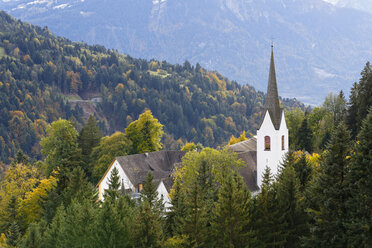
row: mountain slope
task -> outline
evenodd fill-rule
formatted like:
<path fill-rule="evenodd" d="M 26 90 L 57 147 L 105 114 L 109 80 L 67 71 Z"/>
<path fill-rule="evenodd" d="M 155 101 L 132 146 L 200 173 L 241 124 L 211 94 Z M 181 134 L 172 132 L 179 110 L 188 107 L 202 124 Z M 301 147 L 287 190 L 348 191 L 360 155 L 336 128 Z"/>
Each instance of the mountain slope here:
<path fill-rule="evenodd" d="M 198 65 L 192 66 L 188 63 L 178 65 L 152 60 L 135 59 L 100 46 L 89 46 L 83 43 L 74 43 L 66 39 L 54 36 L 47 28 L 40 28 L 14 19 L 4 12 L 0 12 L 0 156 L 0 160 L 7 161 L 20 149 L 32 157 L 40 156 L 39 140 L 44 136 L 47 124 L 59 118 L 73 119 L 78 128 L 82 126 L 87 114 L 94 114 L 99 118 L 101 127 L 106 134 L 110 134 L 118 130 L 122 131 L 146 109 L 150 109 L 163 125 L 167 134 L 163 141 L 167 148 L 177 149 L 185 141 L 200 142 L 207 146 L 217 146 L 227 143 L 232 134 L 236 136 L 244 130 L 255 132 L 259 121 L 263 104 L 264 94 L 256 91 L 250 85 L 242 86 L 228 80 L 217 72 L 207 71 Z M 303 106 L 300 102 L 284 98 L 283 106 Z"/>
<path fill-rule="evenodd" d="M 321 102 L 326 94 L 330 91 L 348 90 L 353 82 L 358 79 L 359 70 L 372 55 L 370 44 L 372 40 L 372 15 L 355 10 L 335 7 L 321 0 L 259 0 L 255 1 L 241 0 L 145 0 L 141 1 L 131 0 L 122 1 L 108 0 L 100 1 L 96 0 L 78 1 L 73 0 L 3 1 L 0 7 L 22 19 L 42 26 L 47 25 L 53 32 L 78 41 L 83 40 L 91 44 L 99 43 L 140 58 L 164 60 L 174 63 L 182 63 L 187 60 L 194 64 L 198 62 L 205 68 L 219 71 L 231 79 L 237 80 L 241 83 L 248 83 L 260 90 L 265 90 L 271 39 L 274 38 L 280 94 L 286 97 L 296 97 L 308 103 L 316 104 Z"/>

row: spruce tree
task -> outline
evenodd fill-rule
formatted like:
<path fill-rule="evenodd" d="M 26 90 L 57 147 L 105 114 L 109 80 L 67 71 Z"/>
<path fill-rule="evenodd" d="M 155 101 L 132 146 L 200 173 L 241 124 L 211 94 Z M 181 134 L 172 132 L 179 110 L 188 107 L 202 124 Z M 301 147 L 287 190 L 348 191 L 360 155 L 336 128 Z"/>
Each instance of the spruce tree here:
<path fill-rule="evenodd" d="M 298 133 L 298 148 L 306 151 L 310 153 L 312 153 L 313 149 L 313 145 L 312 143 L 313 139 L 313 135 L 311 130 L 308 125 L 307 114 L 305 114 L 305 117 L 302 123 Z"/>
<path fill-rule="evenodd" d="M 301 193 L 302 192 L 305 190 L 305 189 L 308 183 L 311 179 L 312 173 L 312 167 L 308 164 L 305 153 L 303 153 L 300 158 L 298 162 L 294 164 L 294 168 L 296 176 L 299 180 Z"/>
<path fill-rule="evenodd" d="M 85 165 L 84 168 L 86 174 L 90 177 L 92 170 L 90 163 L 91 162 L 90 158 L 93 148 L 99 145 L 101 137 L 102 137 L 102 133 L 97 124 L 97 121 L 94 116 L 91 115 L 88 120 L 86 124 L 82 129 L 79 134 L 78 139 L 79 147 L 81 151 Z"/>
<path fill-rule="evenodd" d="M 198 180 L 194 180 L 192 185 L 188 190 L 186 199 L 185 200 L 185 210 L 186 214 L 183 220 L 182 219 L 183 225 L 182 224 L 183 234 L 187 236 L 187 240 L 188 246 L 193 247 L 211 247 L 208 241 L 210 236 L 209 217 L 209 212 L 207 210 L 204 193 L 202 193 L 202 189 L 197 181 Z"/>
<path fill-rule="evenodd" d="M 105 200 L 114 201 L 118 198 L 120 194 L 119 189 L 121 184 L 120 183 L 120 178 L 118 169 L 115 167 L 114 167 L 111 172 L 111 174 L 108 182 L 109 188 L 105 190 L 105 195 L 104 193 Z"/>
<path fill-rule="evenodd" d="M 352 158 L 352 164 L 349 176 L 351 192 L 352 196 L 348 203 L 348 211 L 350 215 L 349 228 L 349 247 L 372 247 L 372 208 L 371 210 L 372 203 L 372 155 L 371 151 L 372 145 L 372 107 L 371 107 L 367 116 L 363 123 L 362 128 L 358 136 L 358 141 L 356 145 L 354 156 Z"/>
<path fill-rule="evenodd" d="M 68 181 L 68 185 L 64 191 L 63 194 L 63 201 L 66 207 L 67 206 L 69 205 L 73 198 L 77 198 L 82 199 L 84 198 L 89 199 L 93 199 L 94 194 L 94 190 L 86 178 L 84 170 L 80 167 L 78 167 L 73 169 L 73 170 L 70 174 L 69 172 Z"/>
<path fill-rule="evenodd" d="M 313 219 L 310 229 L 311 231 L 309 238 L 304 239 L 306 247 L 347 247 L 346 220 L 347 213 L 346 202 L 349 198 L 347 186 L 348 188 L 347 174 L 349 170 L 349 162 L 347 158 L 350 152 L 350 134 L 342 122 L 333 132 L 327 150 L 325 157 L 325 161 L 321 164 L 321 171 L 310 189 L 313 201 L 317 203 L 317 206 L 309 211 Z"/>
<path fill-rule="evenodd" d="M 354 83 L 353 87 L 351 91 L 349 102 L 349 107 L 347 113 L 347 122 L 352 132 L 353 137 L 355 138 L 361 129 L 362 125 L 362 122 L 366 117 L 368 113 L 368 109 L 372 106 L 372 69 L 369 62 L 367 62 L 366 65 L 361 73 L 361 77 L 358 83 Z"/>
<path fill-rule="evenodd" d="M 282 218 L 283 234 L 282 234 L 285 238 L 285 242 L 282 247 L 300 247 L 300 237 L 306 234 L 307 227 L 306 224 L 307 220 L 304 205 L 301 200 L 300 190 L 300 180 L 297 178 L 295 170 L 292 166 L 288 166 L 282 170 L 275 185 L 277 193 L 277 206 L 279 214 Z"/>
<path fill-rule="evenodd" d="M 142 200 L 145 201 L 149 203 L 150 207 L 152 207 L 155 205 L 155 201 L 157 200 L 158 195 L 155 183 L 153 181 L 154 178 L 152 172 L 148 172 L 147 176 L 146 177 L 145 182 L 143 186 L 143 189 L 141 193 Z"/>
<path fill-rule="evenodd" d="M 157 212 L 152 209 L 148 201 L 142 201 L 139 208 L 138 214 L 136 217 L 136 221 L 134 227 L 135 228 L 134 233 L 134 240 L 136 247 L 145 248 L 149 248 L 149 247 L 153 248 L 160 247 L 161 243 L 163 239 L 163 226 L 161 222 L 163 217 Z"/>
<path fill-rule="evenodd" d="M 281 214 L 278 208 L 277 194 L 276 189 L 273 185 L 273 180 L 270 169 L 269 167 L 266 167 L 264 172 L 263 179 L 261 187 L 261 192 L 257 196 L 255 201 L 254 212 L 254 227 L 257 237 L 258 242 L 257 247 L 282 247 L 285 243 L 285 223 Z"/>
<path fill-rule="evenodd" d="M 220 187 L 218 194 L 218 200 L 215 205 L 215 208 L 213 212 L 214 217 L 212 223 L 211 222 L 216 247 L 245 247 L 252 240 L 252 231 L 248 228 L 251 221 L 251 197 L 241 177 L 235 173 L 229 175 Z"/>
<path fill-rule="evenodd" d="M 22 248 L 39 248 L 44 247 L 43 244 L 43 233 L 45 230 L 46 226 L 46 222 L 42 221 L 38 223 L 31 223 L 28 229 L 27 235 L 24 238 L 21 245 Z"/>
<path fill-rule="evenodd" d="M 14 223 L 11 223 L 8 231 L 6 235 L 6 241 L 7 245 L 15 247 L 18 245 L 21 239 L 22 234 L 20 228 L 16 222 L 12 222 Z"/>
<path fill-rule="evenodd" d="M 133 210 L 126 204 L 124 199 L 120 198 L 118 201 L 105 201 L 102 206 L 99 210 L 96 221 L 95 225 L 97 226 L 96 230 L 96 234 L 95 247 L 121 247 L 125 248 L 133 247 L 132 238 L 131 240 L 130 230 L 134 223 L 129 216 L 134 214 Z"/>
<path fill-rule="evenodd" d="M 167 212 L 166 221 L 166 230 L 167 230 L 166 234 L 171 237 L 172 236 L 181 235 L 182 233 L 182 220 L 185 216 L 185 204 L 184 202 L 185 200 L 183 192 L 180 187 L 180 183 L 177 179 L 173 185 L 172 189 L 171 204 L 170 211 Z"/>

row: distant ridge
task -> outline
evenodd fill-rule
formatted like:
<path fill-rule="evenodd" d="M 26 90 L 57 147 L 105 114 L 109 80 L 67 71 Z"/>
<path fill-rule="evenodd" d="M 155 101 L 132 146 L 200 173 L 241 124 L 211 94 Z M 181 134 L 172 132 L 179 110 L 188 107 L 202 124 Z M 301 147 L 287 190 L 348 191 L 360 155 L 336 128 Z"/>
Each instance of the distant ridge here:
<path fill-rule="evenodd" d="M 287 97 L 294 97 L 306 103 L 319 104 L 330 91 L 337 92 L 342 89 L 347 93 L 353 82 L 358 80 L 360 69 L 372 56 L 372 14 L 352 9 L 335 7 L 321 0 L 257 0 L 253 1 L 237 0 L 189 0 L 185 1 L 171 0 L 164 1 L 150 0 L 128 0 L 124 1 L 110 0 L 101 1 L 95 0 L 83 1 L 75 0 L 54 1 L 50 0 L 42 1 L 21 0 L 17 1 L 0 2 L 0 7 L 18 18 L 42 26 L 48 26 L 51 31 L 75 41 L 85 41 L 91 44 L 101 44 L 109 48 L 113 48 L 136 57 L 183 64 L 186 59 L 192 64 L 200 63 L 206 69 L 218 71 L 229 78 L 242 84 L 247 83 L 262 91 L 266 90 L 269 48 L 271 37 L 275 38 L 277 61 L 277 76 L 281 84 L 280 95 Z"/>

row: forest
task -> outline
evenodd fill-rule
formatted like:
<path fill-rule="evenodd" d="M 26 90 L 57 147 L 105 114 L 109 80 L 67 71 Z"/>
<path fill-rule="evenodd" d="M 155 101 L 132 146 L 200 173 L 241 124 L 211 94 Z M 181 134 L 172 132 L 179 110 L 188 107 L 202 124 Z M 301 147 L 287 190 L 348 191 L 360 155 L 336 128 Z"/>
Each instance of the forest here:
<path fill-rule="evenodd" d="M 246 139 L 246 133 L 253 132 L 259 120 L 264 95 L 247 86 L 241 86 L 224 78 L 220 75 L 186 63 L 182 66 L 175 66 L 162 62 L 137 60 L 97 46 L 93 47 L 55 37 L 46 28 L 42 29 L 15 20 L 1 11 L 0 52 L 1 153 L 3 162 L 0 173 L 0 247 L 201 247 L 372 247 L 372 241 L 372 82 L 372 70 L 368 62 L 362 71 L 360 81 L 353 84 L 348 101 L 342 92 L 328 95 L 321 106 L 305 109 L 297 101 L 281 99 L 286 108 L 286 119 L 290 134 L 290 150 L 275 177 L 266 169 L 261 191 L 251 193 L 236 170 L 245 164 L 225 146 Z M 147 176 L 140 199 L 134 201 L 121 187 L 118 175 L 113 172 L 104 202 L 99 201 L 96 185 L 114 157 L 161 150 L 167 147 L 165 143 L 179 137 L 183 139 L 175 148 L 188 151 L 173 176 L 174 182 L 171 192 L 172 209 L 165 209 L 158 197 L 151 172 Z M 164 117 L 161 98 L 172 112 L 172 106 L 183 107 L 177 114 L 186 112 L 181 102 L 202 105 L 195 108 L 203 118 L 188 122 L 192 115 L 182 115 L 186 123 L 180 132 L 189 132 L 193 124 L 198 138 L 173 134 L 178 128 L 169 112 Z M 71 97 L 87 95 L 97 97 L 96 92 L 102 92 L 102 102 L 96 106 L 98 111 L 85 118 L 83 107 L 71 107 Z M 236 128 L 227 132 L 225 123 L 230 116 Z M 91 70 L 91 78 L 83 84 L 83 70 Z M 141 69 L 156 63 L 162 70 Z M 215 137 L 212 143 L 206 142 L 205 137 Z M 160 76 L 161 70 L 168 71 L 166 77 Z M 124 76 L 124 68 L 130 68 L 128 75 Z M 114 113 L 127 113 L 119 118 Z M 150 105 L 152 98 L 160 100 Z M 102 113 L 111 117 L 102 119 Z M 167 126 L 175 125 L 174 130 Z M 218 78 L 209 80 L 214 75 Z"/>
<path fill-rule="evenodd" d="M 32 159 L 41 159 L 39 142 L 45 134 L 47 125 L 59 118 L 71 120 L 79 131 L 91 114 L 98 119 L 101 130 L 106 135 L 123 130 L 145 110 L 151 110 L 164 126 L 163 145 L 169 149 L 178 149 L 188 141 L 214 147 L 227 142 L 231 135 L 237 135 L 244 130 L 254 132 L 258 126 L 265 95 L 248 85 L 242 86 L 225 78 L 217 72 L 207 71 L 197 64 L 193 66 L 187 61 L 182 65 L 172 65 L 164 61 L 135 59 L 98 45 L 89 46 L 81 42 L 72 42 L 64 38 L 53 36 L 47 27 L 41 28 L 16 20 L 4 12 L 0 12 L 0 108 L 1 112 L 0 123 L 0 160 L 8 164 L 19 148 Z M 304 108 L 304 105 L 294 99 L 282 99 L 283 106 L 287 108 L 296 107 Z M 92 98 L 99 101 L 91 101 Z"/>

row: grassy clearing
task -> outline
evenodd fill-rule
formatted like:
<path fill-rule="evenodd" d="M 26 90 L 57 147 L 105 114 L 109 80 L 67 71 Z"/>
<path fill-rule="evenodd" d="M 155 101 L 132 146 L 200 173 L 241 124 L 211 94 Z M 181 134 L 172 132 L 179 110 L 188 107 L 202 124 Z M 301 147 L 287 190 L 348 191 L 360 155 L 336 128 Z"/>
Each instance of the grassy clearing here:
<path fill-rule="evenodd" d="M 149 72 L 151 76 L 156 76 L 164 78 L 169 76 L 171 75 L 164 70 L 158 69 L 157 71 L 153 71 L 149 70 L 147 71 Z"/>
<path fill-rule="evenodd" d="M 69 95 L 59 94 L 61 95 L 58 95 L 62 97 L 64 101 L 80 100 L 82 100 L 82 98 L 78 95 Z"/>

